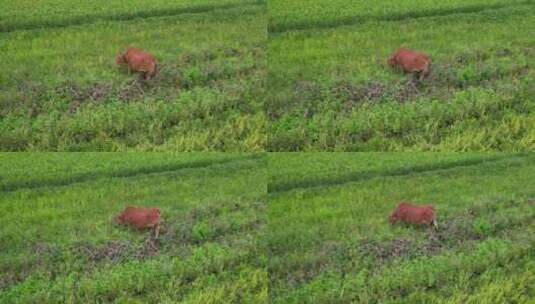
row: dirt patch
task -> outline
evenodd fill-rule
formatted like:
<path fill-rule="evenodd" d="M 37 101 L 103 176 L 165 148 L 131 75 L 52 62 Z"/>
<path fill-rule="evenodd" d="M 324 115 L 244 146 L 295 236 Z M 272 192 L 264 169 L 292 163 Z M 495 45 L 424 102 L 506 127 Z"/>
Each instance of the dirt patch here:
<path fill-rule="evenodd" d="M 60 248 L 57 246 L 52 244 L 44 243 L 40 242 L 35 244 L 32 249 L 37 258 L 37 263 L 40 265 L 44 265 L 48 259 L 49 260 L 54 259 L 60 257 L 62 253 Z"/>
<path fill-rule="evenodd" d="M 364 87 L 364 94 L 365 98 L 369 101 L 372 101 L 382 99 L 387 91 L 385 85 L 381 83 L 377 82 L 373 82 L 368 84 Z"/>
<path fill-rule="evenodd" d="M 359 102 L 363 101 L 365 97 L 365 92 L 362 86 L 352 83 L 348 81 L 342 81 L 334 84 L 331 89 L 331 93 L 338 99 L 346 100 L 346 103 L 352 105 Z"/>
<path fill-rule="evenodd" d="M 9 272 L 5 272 L 1 274 L 0 275 L 0 291 L 4 291 L 22 282 L 28 277 L 30 273 L 27 271 L 21 272 L 23 271 L 19 271 L 15 272 L 11 271 Z"/>
<path fill-rule="evenodd" d="M 60 96 L 66 99 L 70 100 L 68 108 L 68 112 L 72 114 L 77 112 L 80 107 L 85 103 L 99 103 L 110 96 L 113 91 L 113 86 L 108 83 L 97 83 L 84 87 L 80 86 L 80 85 L 73 82 L 69 82 L 55 88 L 55 92 Z"/>
<path fill-rule="evenodd" d="M 157 74 L 151 79 L 147 81 L 143 79 L 141 74 L 121 84 L 105 83 L 96 83 L 85 86 L 72 82 L 65 83 L 55 88 L 55 94 L 65 99 L 70 101 L 68 108 L 68 112 L 72 114 L 75 113 L 85 104 L 91 103 L 96 104 L 100 103 L 107 99 L 115 99 L 124 102 L 130 102 L 141 99 L 148 95 L 155 95 L 163 88 L 173 87 L 175 92 L 180 85 L 180 73 L 170 70 L 167 65 L 160 66 Z"/>
<path fill-rule="evenodd" d="M 118 263 L 125 259 L 132 252 L 133 246 L 131 243 L 124 241 L 110 241 L 102 245 L 94 245 L 86 242 L 82 242 L 75 245 L 72 248 L 73 253 L 77 256 L 86 258 L 90 264 L 96 264 L 105 261 L 114 263 Z"/>
<path fill-rule="evenodd" d="M 316 114 L 317 110 L 317 101 L 321 99 L 322 94 L 322 90 L 321 86 L 317 83 L 312 81 L 299 81 L 295 83 L 293 91 L 293 97 L 295 101 L 303 107 L 304 111 L 304 118 L 310 118 Z"/>
<path fill-rule="evenodd" d="M 6 95 L 0 94 L 0 119 L 10 114 L 15 114 L 32 118 L 34 118 L 42 112 L 43 106 L 43 100 L 46 100 L 46 88 L 44 85 L 30 81 L 25 81 L 17 84 L 16 88 L 13 89 L 13 92 L 10 92 Z"/>
<path fill-rule="evenodd" d="M 127 103 L 132 101 L 141 99 L 144 96 L 147 89 L 147 84 L 142 80 L 138 79 L 134 79 L 120 86 L 117 95 L 119 100 Z"/>
<path fill-rule="evenodd" d="M 107 83 L 97 83 L 84 87 L 72 82 L 68 82 L 56 88 L 56 93 L 59 95 L 74 101 L 87 101 L 98 102 L 104 99 L 111 93 L 112 89 L 112 85 Z"/>
<path fill-rule="evenodd" d="M 160 243 L 160 239 L 156 239 L 154 235 L 151 232 L 145 240 L 142 247 L 138 250 L 137 251 L 137 256 L 136 254 L 137 259 L 142 260 L 155 256 L 159 253 Z"/>
<path fill-rule="evenodd" d="M 356 104 L 362 102 L 371 102 L 382 99 L 386 96 L 389 92 L 385 84 L 378 82 L 372 82 L 360 85 L 356 84 L 346 81 L 342 81 L 333 85 L 330 90 L 333 95 L 339 99 L 346 100 L 348 104 Z"/>
<path fill-rule="evenodd" d="M 371 256 L 375 258 L 380 265 L 385 264 L 389 260 L 399 258 L 408 258 L 412 256 L 411 252 L 416 248 L 414 242 L 408 239 L 397 239 L 395 240 L 386 242 L 382 242 L 373 240 L 366 240 L 362 241 L 359 247 L 359 250 L 363 256 Z"/>
<path fill-rule="evenodd" d="M 404 102 L 416 99 L 417 97 L 421 95 L 421 91 L 425 87 L 424 83 L 412 78 L 404 81 L 395 86 L 395 88 L 391 94 L 394 100 L 400 102 Z"/>
<path fill-rule="evenodd" d="M 135 243 L 128 241 L 109 241 L 103 244 L 96 245 L 85 242 L 78 243 L 71 247 L 71 252 L 77 257 L 86 259 L 91 267 L 104 262 L 117 264 L 124 261 L 133 259 L 142 260 L 155 256 L 159 253 L 160 245 L 162 241 L 161 239 L 156 239 L 153 233 L 148 233 L 146 237 L 142 243 Z"/>
<path fill-rule="evenodd" d="M 415 99 L 423 93 L 428 85 L 429 80 L 419 81 L 413 78 L 408 78 L 395 83 L 388 84 L 374 81 L 364 84 L 355 84 L 348 82 L 340 82 L 334 85 L 330 91 L 337 99 L 344 100 L 344 110 L 351 111 L 360 104 L 365 103 L 374 103 L 389 99 L 395 100 L 399 102 L 405 102 Z"/>

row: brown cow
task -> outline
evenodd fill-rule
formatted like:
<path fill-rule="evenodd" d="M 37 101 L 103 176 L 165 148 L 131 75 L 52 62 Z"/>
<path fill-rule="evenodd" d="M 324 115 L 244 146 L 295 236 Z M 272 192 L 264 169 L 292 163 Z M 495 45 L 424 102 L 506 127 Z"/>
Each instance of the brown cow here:
<path fill-rule="evenodd" d="M 160 227 L 161 216 L 160 215 L 160 210 L 157 208 L 133 207 L 127 206 L 121 214 L 115 217 L 114 221 L 116 224 L 133 226 L 139 230 L 150 229 L 154 229 L 155 233 L 155 238 L 158 238 Z"/>
<path fill-rule="evenodd" d="M 396 208 L 389 218 L 390 223 L 393 224 L 400 221 L 402 222 L 419 225 L 432 225 L 437 229 L 436 213 L 432 205 L 419 206 L 406 202 L 400 202 Z"/>
<path fill-rule="evenodd" d="M 402 69 L 406 73 L 419 74 L 419 81 L 423 80 L 423 78 L 428 76 L 430 72 L 431 66 L 431 61 L 429 57 L 425 54 L 410 50 L 409 49 L 401 48 L 396 51 L 388 60 L 388 65 L 394 68 Z"/>
<path fill-rule="evenodd" d="M 129 73 L 135 72 L 139 72 L 143 75 L 145 80 L 149 80 L 151 78 L 156 74 L 157 70 L 157 63 L 153 55 L 140 49 L 134 48 L 128 48 L 126 52 L 121 54 L 118 54 L 116 58 L 116 63 L 119 65 L 127 65 Z"/>

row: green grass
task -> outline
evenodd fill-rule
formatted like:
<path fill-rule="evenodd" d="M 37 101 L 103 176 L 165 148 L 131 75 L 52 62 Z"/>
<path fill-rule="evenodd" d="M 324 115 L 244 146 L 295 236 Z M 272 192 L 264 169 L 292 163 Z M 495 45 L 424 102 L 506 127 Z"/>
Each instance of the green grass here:
<path fill-rule="evenodd" d="M 0 222 L 0 303 L 68 303 L 91 302 L 115 303 L 370 303 L 530 303 L 535 296 L 535 190 L 530 183 L 535 177 L 535 154 L 431 153 L 274 153 L 268 154 L 198 153 L 193 154 L 149 153 L 0 153 Z M 162 209 L 164 227 L 157 241 L 148 233 L 115 226 L 111 220 L 125 205 L 156 206 Z M 391 226 L 386 218 L 394 207 L 401 200 L 435 204 L 438 216 L 438 230 L 399 225 Z"/>
<path fill-rule="evenodd" d="M 270 297 L 273 303 L 529 303 L 535 298 L 535 224 L 534 202 L 535 191 L 530 182 L 535 178 L 535 156 L 530 154 L 419 154 L 370 154 L 309 153 L 296 155 L 288 154 L 269 154 L 268 227 L 265 237 L 270 256 L 269 263 Z M 438 231 L 408 226 L 391 226 L 386 218 L 400 200 L 408 200 L 420 203 L 433 203 L 437 211 L 439 227 Z M 348 171 L 366 178 L 344 179 Z M 310 169 L 310 163 L 321 163 L 320 169 Z M 282 166 L 286 176 L 279 181 Z M 404 172 L 391 173 L 402 167 Z M 323 185 L 314 182 L 323 179 Z"/>
<path fill-rule="evenodd" d="M 0 198 L 2 227 L 0 234 L 0 303 L 78 303 L 82 302 L 147 303 L 179 302 L 184 303 L 261 303 L 267 300 L 266 252 L 259 240 L 265 225 L 266 182 L 265 158 L 261 155 L 229 154 L 120 154 L 96 154 L 1 154 L 2 165 L 10 171 L 1 170 L 1 181 L 12 184 L 24 180 L 39 181 L 39 185 L 31 184 L 3 190 Z M 154 206 L 161 208 L 165 224 L 159 240 L 155 242 L 148 234 L 114 226 L 110 220 L 127 205 Z M 75 179 L 81 175 L 92 177 L 83 180 Z M 24 169 L 27 173 L 27 180 L 20 176 Z"/>
<path fill-rule="evenodd" d="M 269 121 L 268 150 L 274 151 L 529 151 L 535 147 L 533 90 L 535 45 L 532 39 L 532 25 L 535 21 L 535 6 L 529 1 L 426 1 L 387 1 L 375 6 L 367 2 L 341 1 L 276 1 L 270 4 L 270 25 L 272 29 L 268 45 L 268 94 L 266 108 Z M 386 66 L 387 57 L 398 47 L 407 47 L 426 52 L 433 58 L 433 72 L 430 78 L 413 86 L 410 79 Z"/>
<path fill-rule="evenodd" d="M 425 171 L 445 169 L 457 166 L 468 166 L 498 160 L 509 156 L 500 154 L 456 153 L 426 153 L 422 152 L 406 153 L 403 158 L 392 157 L 393 153 L 376 153 L 372 154 L 350 153 L 336 153 L 336 162 L 333 162 L 329 152 L 323 153 L 312 153 L 304 157 L 299 153 L 280 153 L 281 157 L 276 157 L 270 162 L 269 191 L 274 192 L 286 191 L 295 188 L 307 188 L 363 180 L 378 176 L 389 175 L 393 176 Z M 299 171 L 296 171 L 295 167 L 299 167 Z"/>
<path fill-rule="evenodd" d="M 153 17 L 174 15 L 182 13 L 197 12 L 220 8 L 224 8 L 246 4 L 255 3 L 255 1 L 231 0 L 198 0 L 193 3 L 189 0 L 175 0 L 171 1 L 161 0 L 147 2 L 142 0 L 126 1 L 119 1 L 93 0 L 80 2 L 72 0 L 50 0 L 40 1 L 36 6 L 35 1 L 27 0 L 16 1 L 2 0 L 0 4 L 4 9 L 0 14 L 0 32 L 16 31 L 22 29 L 30 29 L 46 27 L 60 27 L 94 22 L 100 20 L 127 20 L 142 17 Z"/>
<path fill-rule="evenodd" d="M 26 187 L 47 187 L 53 185 L 60 185 L 86 181 L 103 177 L 125 177 L 146 174 L 167 172 L 182 169 L 203 167 L 214 164 L 223 164 L 246 158 L 256 159 L 257 155 L 244 156 L 232 154 L 223 154 L 215 152 L 209 153 L 192 154 L 186 158 L 177 159 L 176 155 L 163 153 L 164 154 L 139 153 L 135 154 L 105 153 L 101 154 L 89 153 L 76 153 L 30 154 L 36 157 L 20 157 L 15 153 L 0 155 L 0 189 L 8 191 Z M 101 161 L 105 155 L 105 162 Z"/>
<path fill-rule="evenodd" d="M 151 3 L 150 7 L 141 1 L 128 2 L 106 1 L 105 12 L 100 1 L 88 1 L 71 12 L 72 1 L 41 1 L 39 5 L 30 5 L 30 1 L 12 2 L 2 12 L 7 18 L 0 18 L 10 30 L 0 31 L 0 51 L 3 55 L 0 63 L 8 73 L 2 73 L 0 79 L 0 149 L 12 151 L 28 150 L 33 151 L 51 150 L 58 151 L 124 151 L 133 150 L 156 151 L 259 151 L 264 149 L 266 120 L 263 111 L 263 103 L 266 63 L 265 56 L 266 27 L 265 4 L 255 1 L 183 1 Z M 136 46 L 152 52 L 160 64 L 159 76 L 144 84 L 115 65 L 115 54 L 129 46 Z"/>
<path fill-rule="evenodd" d="M 522 5 L 530 2 L 525 0 L 472 0 L 468 1 L 456 0 L 441 1 L 431 0 L 404 0 L 400 1 L 390 0 L 384 0 L 379 3 L 373 3 L 363 0 L 350 1 L 344 0 L 298 0 L 292 1 L 274 0 L 268 2 L 270 13 L 270 32 L 277 33 L 293 30 L 328 27 L 334 27 L 339 25 L 360 23 L 372 20 L 392 20 L 459 13 Z"/>

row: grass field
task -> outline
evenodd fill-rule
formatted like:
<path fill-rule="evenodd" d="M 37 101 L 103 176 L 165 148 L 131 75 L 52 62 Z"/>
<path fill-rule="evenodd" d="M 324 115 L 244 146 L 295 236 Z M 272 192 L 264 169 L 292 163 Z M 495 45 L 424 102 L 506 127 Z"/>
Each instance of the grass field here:
<path fill-rule="evenodd" d="M 120 154 L 73 154 L 0 154 L 0 192 L 0 222 L 0 303 L 238 303 L 263 303 L 268 297 L 267 256 L 259 237 L 264 233 L 267 174 L 265 156 L 238 154 Z M 149 232 L 143 233 L 113 225 L 111 219 L 127 204 L 141 206 L 157 206 L 161 208 L 165 226 L 158 240 L 154 240 Z"/>
<path fill-rule="evenodd" d="M 531 184 L 535 176 L 535 154 L 410 153 L 279 153 L 263 154 L 201 153 L 192 154 L 148 153 L 98 153 L 0 154 L 0 222 L 0 303 L 75 303 L 86 302 L 119 303 L 526 303 L 535 300 L 535 190 Z M 164 225 L 159 239 L 155 240 L 151 234 L 115 226 L 110 219 L 127 205 L 156 206 L 162 209 Z M 391 226 L 387 219 L 394 206 L 402 200 L 434 204 L 438 215 L 438 230 L 399 225 Z"/>
<path fill-rule="evenodd" d="M 263 151 L 266 140 L 266 119 L 263 111 L 266 68 L 265 46 L 267 21 L 265 3 L 251 0 L 147 1 L 98 0 L 90 1 L 14 1 L 0 0 L 0 64 L 4 71 L 0 76 L 0 150 L 5 151 L 34 150 L 63 151 L 124 151 L 128 150 L 219 151 Z M 145 83 L 115 66 L 115 54 L 129 46 L 139 47 L 154 53 L 160 65 L 157 77 Z"/>
<path fill-rule="evenodd" d="M 269 17 L 267 111 L 269 125 L 268 151 L 489 151 L 493 150 L 516 151 L 528 151 L 535 148 L 534 82 L 535 78 L 535 46 L 533 26 L 535 22 L 535 6 L 533 1 L 511 0 L 438 1 L 434 0 L 369 2 L 341 0 L 329 1 L 290 1 L 274 0 L 268 2 Z M 400 46 L 422 51 L 430 55 L 433 63 L 431 76 L 420 83 L 414 83 L 410 78 L 387 67 L 386 60 Z"/>
<path fill-rule="evenodd" d="M 269 154 L 268 217 L 266 240 L 269 251 L 270 300 L 274 303 L 532 303 L 535 298 L 535 190 L 532 183 L 535 177 L 535 154 L 494 154 L 350 153 L 331 153 L 315 154 L 303 153 L 299 154 Z M 399 225 L 391 227 L 387 217 L 400 200 L 434 204 L 438 215 L 438 230 Z"/>

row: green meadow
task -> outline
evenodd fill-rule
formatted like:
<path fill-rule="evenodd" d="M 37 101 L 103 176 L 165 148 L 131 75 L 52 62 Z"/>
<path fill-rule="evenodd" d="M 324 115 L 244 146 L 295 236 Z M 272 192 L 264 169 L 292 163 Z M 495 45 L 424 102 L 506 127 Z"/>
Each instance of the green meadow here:
<path fill-rule="evenodd" d="M 265 236 L 270 258 L 268 263 L 270 301 L 276 303 L 532 303 L 535 298 L 535 191 L 532 184 L 535 174 L 535 156 L 530 154 L 463 154 L 335 153 L 304 153 L 300 154 L 269 154 L 268 211 L 268 224 Z M 437 213 L 438 229 L 397 224 L 393 227 L 388 221 L 388 217 L 399 201 L 411 201 L 421 204 L 434 204 Z M 319 164 L 312 169 L 310 163 Z"/>
<path fill-rule="evenodd" d="M 504 303 L 535 304 L 535 153 L 535 73 L 535 1 L 531 0 L 150 0 L 0 0 L 0 173 L 0 303 L 161 303 L 392 304 L 396 303 L 471 304 Z M 162 220 L 160 236 L 116 224 L 113 220 L 126 206 L 159 207 Z M 388 67 L 387 60 L 400 47 L 424 52 L 432 59 L 431 74 L 422 80 Z M 389 215 L 402 200 L 435 207 L 437 228 L 389 223 Z M 158 64 L 157 74 L 149 81 L 116 65 L 116 56 L 130 47 L 140 48 L 153 54 Z"/>
<path fill-rule="evenodd" d="M 532 1 L 479 0 L 461 1 L 420 0 L 416 1 L 383 1 L 379 4 L 362 1 L 337 0 L 333 1 L 291 1 L 269 0 L 268 79 L 266 109 L 269 125 L 268 151 L 529 151 L 535 147 L 534 85 L 535 45 L 533 38 L 533 25 L 535 21 L 535 7 Z M 421 83 L 388 67 L 385 60 L 400 46 L 426 52 L 432 59 L 432 74 Z"/>
<path fill-rule="evenodd" d="M 0 16 L 0 63 L 5 71 L 0 76 L 0 149 L 4 151 L 215 151 L 259 151 L 264 149 L 266 120 L 263 112 L 266 63 L 265 45 L 267 24 L 265 3 L 258 1 L 234 0 L 216 1 L 210 0 L 194 1 L 82 1 L 2 1 Z M 131 45 L 153 53 L 159 64 L 159 74 L 147 83 L 115 65 L 115 56 Z"/>
<path fill-rule="evenodd" d="M 66 154 L 0 154 L 0 189 L 1 222 L 0 241 L 0 303 L 264 303 L 268 298 L 267 259 L 260 237 L 264 232 L 267 176 L 265 156 L 252 154 L 120 154 L 95 153 L 83 154 L 70 153 Z M 114 225 L 111 220 L 128 205 L 159 207 L 162 213 L 163 227 L 158 240 L 152 234 Z"/>

